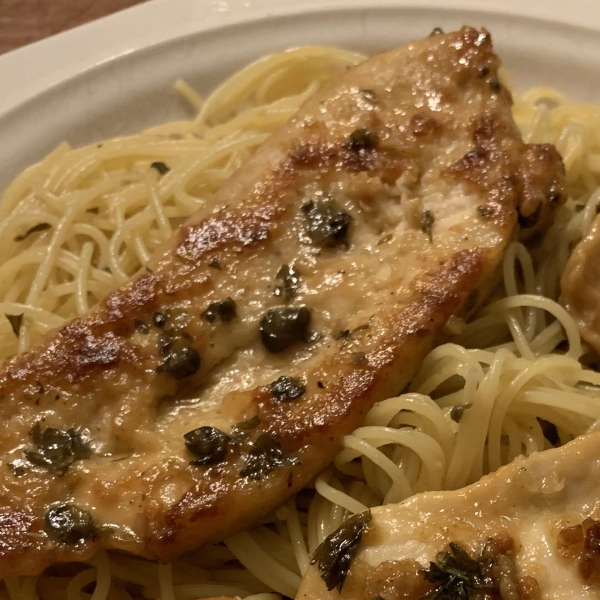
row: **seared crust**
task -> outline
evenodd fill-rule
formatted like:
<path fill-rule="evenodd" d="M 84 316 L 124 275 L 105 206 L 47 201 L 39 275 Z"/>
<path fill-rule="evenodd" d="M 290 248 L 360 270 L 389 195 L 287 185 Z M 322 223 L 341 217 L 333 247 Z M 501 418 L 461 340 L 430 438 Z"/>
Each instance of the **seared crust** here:
<path fill-rule="evenodd" d="M 298 457 L 303 467 L 302 471 L 293 466 L 279 470 L 277 478 L 269 479 L 267 491 L 263 482 L 250 483 L 236 477 L 239 466 L 235 464 L 209 470 L 204 480 L 194 490 L 189 492 L 167 514 L 167 527 L 152 536 L 151 546 L 158 556 L 174 556 L 173 544 L 180 544 L 183 537 L 189 538 L 191 548 L 199 536 L 212 542 L 250 522 L 239 521 L 231 528 L 226 528 L 224 515 L 235 514 L 239 495 L 256 506 L 257 515 L 266 514 L 273 506 L 265 503 L 265 492 L 276 497 L 285 497 L 306 485 L 308 473 L 319 473 L 340 448 L 340 432 L 348 433 L 360 426 L 374 398 L 385 398 L 399 392 L 409 381 L 412 374 L 404 365 L 415 363 L 414 355 L 423 356 L 430 349 L 433 337 L 450 315 L 458 313 L 474 287 L 481 279 L 489 265 L 485 251 L 464 251 L 454 256 L 450 265 L 419 283 L 422 295 L 407 306 L 372 318 L 368 331 L 386 331 L 385 335 L 376 337 L 376 343 L 370 343 L 367 333 L 341 348 L 337 354 L 327 357 L 317 369 L 305 372 L 306 381 L 327 381 L 324 391 L 315 390 L 310 400 L 300 403 L 282 403 L 275 400 L 266 386 L 255 390 L 253 400 L 258 406 L 258 415 L 265 432 L 277 438 L 285 452 Z M 360 360 L 355 360 L 360 347 Z"/>
<path fill-rule="evenodd" d="M 470 311 L 482 299 L 516 225 L 519 207 L 549 215 L 550 188 L 560 190 L 563 165 L 551 149 L 537 150 L 523 145 L 510 115 L 510 95 L 496 80 L 498 63 L 488 34 L 468 27 L 456 33 L 430 38 L 371 59 L 323 87 L 285 128 L 270 138 L 209 204 L 189 220 L 136 280 L 110 295 L 86 317 L 72 321 L 5 366 L 0 376 L 0 419 L 7 433 L 0 438 L 0 576 L 37 573 L 53 562 L 86 558 L 100 545 L 166 561 L 203 542 L 220 539 L 258 519 L 310 481 L 336 455 L 342 437 L 358 426 L 373 403 L 403 389 L 449 316 Z M 72 463 L 61 477 L 25 461 L 23 452 L 32 449 L 31 428 L 41 420 L 40 427 L 77 430 L 87 440 L 93 455 Z M 269 353 L 261 343 L 258 324 L 269 309 L 283 306 L 311 311 L 310 329 L 280 354 Z M 71 545 L 49 538 L 43 516 L 55 502 L 69 502 L 89 512 L 97 526 L 111 525 L 110 535 L 90 535 Z M 189 465 L 192 456 L 183 443 L 183 434 L 200 426 L 216 427 L 231 437 L 222 458 L 205 465 Z M 336 207 L 335 236 L 323 241 L 307 229 L 307 213 L 316 202 Z M 274 397 L 269 385 L 283 375 L 295 377 L 305 387 L 300 398 L 284 402 Z M 282 264 L 294 265 L 302 281 L 287 301 L 274 293 Z M 234 316 L 207 318 L 207 307 L 227 299 L 235 304 Z M 251 429 L 239 429 L 246 420 L 253 419 Z M 546 216 L 531 228 L 546 226 Z"/>

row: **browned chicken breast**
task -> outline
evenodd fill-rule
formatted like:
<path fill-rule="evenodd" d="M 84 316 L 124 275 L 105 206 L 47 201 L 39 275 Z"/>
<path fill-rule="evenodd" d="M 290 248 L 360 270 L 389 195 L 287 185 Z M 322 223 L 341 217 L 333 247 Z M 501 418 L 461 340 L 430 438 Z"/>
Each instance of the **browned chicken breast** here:
<path fill-rule="evenodd" d="M 376 508 L 352 517 L 317 549 L 314 562 L 305 575 L 296 600 L 386 600 L 463 599 L 470 598 L 514 600 L 592 600 L 600 598 L 600 499 L 597 482 L 600 474 L 600 433 L 579 438 L 563 447 L 521 458 L 463 490 L 424 493 L 402 503 Z"/>
<path fill-rule="evenodd" d="M 561 281 L 561 295 L 560 300 L 577 324 L 582 338 L 600 354 L 600 217 L 597 217 L 589 233 L 574 249 L 565 268 Z"/>
<path fill-rule="evenodd" d="M 369 60 L 323 87 L 219 192 L 210 203 L 185 224 L 144 273 L 108 297 L 86 317 L 72 321 L 5 366 L 0 376 L 0 576 L 37 573 L 53 562 L 87 558 L 97 547 L 122 549 L 146 557 L 167 560 L 206 541 L 217 540 L 252 523 L 310 481 L 334 458 L 343 436 L 357 427 L 372 404 L 403 389 L 450 315 L 469 312 L 485 295 L 520 214 L 531 228 L 546 226 L 561 189 L 562 163 L 552 147 L 523 145 L 510 114 L 510 95 L 497 80 L 498 63 L 488 33 L 465 27 L 460 32 L 435 36 Z"/>

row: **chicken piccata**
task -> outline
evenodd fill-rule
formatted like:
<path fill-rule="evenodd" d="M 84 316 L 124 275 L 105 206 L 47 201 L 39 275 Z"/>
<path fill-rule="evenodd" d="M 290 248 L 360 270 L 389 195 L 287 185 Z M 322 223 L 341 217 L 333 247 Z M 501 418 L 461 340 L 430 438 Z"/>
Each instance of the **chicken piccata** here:
<path fill-rule="evenodd" d="M 402 391 L 452 315 L 468 316 L 482 302 L 495 281 L 503 251 L 520 227 L 525 233 L 546 229 L 562 196 L 563 164 L 553 146 L 523 144 L 511 115 L 511 95 L 498 79 L 499 62 L 487 32 L 466 27 L 454 33 L 438 34 L 370 59 L 324 85 L 162 248 L 144 271 L 81 318 L 74 319 L 2 367 L 0 381 L 0 577 L 38 573 L 52 563 L 88 559 L 97 548 L 124 550 L 144 557 L 166 561 L 205 542 L 218 540 L 255 522 L 308 483 L 335 457 L 343 437 L 357 427 L 373 403 Z M 442 534 L 432 547 L 440 551 L 447 540 Z M 389 516 L 394 509 L 382 509 L 373 520 Z"/>

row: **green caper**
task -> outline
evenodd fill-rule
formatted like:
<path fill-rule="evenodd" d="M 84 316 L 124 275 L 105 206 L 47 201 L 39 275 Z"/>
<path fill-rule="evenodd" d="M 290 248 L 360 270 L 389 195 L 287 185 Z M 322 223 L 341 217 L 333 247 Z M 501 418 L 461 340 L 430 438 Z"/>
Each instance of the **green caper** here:
<path fill-rule="evenodd" d="M 203 466 L 217 464 L 223 460 L 227 452 L 230 438 L 223 431 L 211 426 L 204 426 L 188 432 L 184 436 L 184 442 L 188 450 L 197 458 L 189 463 L 196 466 Z"/>
<path fill-rule="evenodd" d="M 64 475 L 71 464 L 80 460 L 90 458 L 91 451 L 76 431 L 72 428 L 65 431 L 49 427 L 43 430 L 38 422 L 30 432 L 37 450 L 25 450 L 24 455 L 29 462 L 54 474 L 60 476 Z"/>
<path fill-rule="evenodd" d="M 155 369 L 159 373 L 166 373 L 177 379 L 182 379 L 190 376 L 194 374 L 199 370 L 201 362 L 200 355 L 195 349 L 190 346 L 184 346 L 180 348 L 171 350 L 164 361 Z"/>
<path fill-rule="evenodd" d="M 274 353 L 282 352 L 294 344 L 306 340 L 311 318 L 310 310 L 304 306 L 295 308 L 291 307 L 278 307 L 270 309 L 263 314 L 260 323 L 260 332 L 262 343 L 269 352 Z"/>
<path fill-rule="evenodd" d="M 95 530 L 91 515 L 86 511 L 71 503 L 62 503 L 50 507 L 45 516 L 45 530 L 49 537 L 56 541 L 67 544 L 74 544 L 94 538 L 95 534 Z"/>
<path fill-rule="evenodd" d="M 333 247 L 347 243 L 347 238 L 352 218 L 349 214 L 342 209 L 334 202 L 330 200 L 326 201 L 314 201 L 312 200 L 301 207 L 306 217 L 305 230 L 306 235 L 311 242 L 322 247 Z"/>

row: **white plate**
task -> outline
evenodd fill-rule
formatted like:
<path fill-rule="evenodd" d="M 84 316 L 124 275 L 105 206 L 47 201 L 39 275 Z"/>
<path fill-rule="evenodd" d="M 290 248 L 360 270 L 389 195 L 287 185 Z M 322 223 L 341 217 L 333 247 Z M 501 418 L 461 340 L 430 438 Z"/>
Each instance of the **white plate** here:
<path fill-rule="evenodd" d="M 171 87 L 176 78 L 183 77 L 204 93 L 238 68 L 259 56 L 293 46 L 313 43 L 339 45 L 372 53 L 428 34 L 435 25 L 448 30 L 466 24 L 487 27 L 492 33 L 498 51 L 520 89 L 534 85 L 552 85 L 581 100 L 600 101 L 600 3 L 593 0 L 350 0 L 155 0 L 0 57 L 0 190 L 20 170 L 43 156 L 65 138 L 75 146 L 109 136 L 136 131 L 145 126 L 181 116 L 186 109 Z"/>

